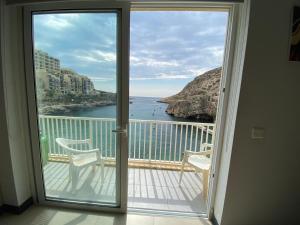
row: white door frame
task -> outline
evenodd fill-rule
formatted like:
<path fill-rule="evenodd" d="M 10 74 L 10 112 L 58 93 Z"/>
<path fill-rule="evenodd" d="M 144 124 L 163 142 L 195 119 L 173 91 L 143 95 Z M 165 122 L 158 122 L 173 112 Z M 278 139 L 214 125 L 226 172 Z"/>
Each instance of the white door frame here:
<path fill-rule="evenodd" d="M 27 90 L 29 118 L 31 133 L 32 156 L 35 175 L 35 184 L 37 195 L 37 200 L 40 204 L 59 206 L 64 206 L 72 208 L 82 208 L 95 210 L 121 212 L 127 212 L 127 183 L 128 172 L 127 168 L 128 162 L 128 145 L 126 133 L 117 133 L 116 176 L 116 194 L 117 204 L 112 204 L 84 203 L 77 201 L 61 200 L 57 201 L 53 200 L 47 200 L 45 194 L 40 152 L 39 134 L 37 106 L 35 91 L 35 83 L 33 53 L 32 15 L 35 12 L 44 13 L 56 11 L 57 12 L 87 12 L 118 11 L 117 46 L 117 120 L 118 129 L 126 129 L 128 124 L 129 80 L 129 21 L 129 4 L 125 2 L 104 2 L 86 1 L 84 2 L 71 2 L 41 3 L 29 5 L 24 8 L 24 50 Z"/>
<path fill-rule="evenodd" d="M 211 218 L 213 214 L 213 209 L 214 203 L 217 184 L 217 179 L 219 172 L 219 165 L 223 142 L 224 140 L 226 121 L 229 100 L 231 81 L 233 77 L 232 74 L 232 67 L 233 63 L 236 38 L 237 33 L 236 32 L 237 28 L 238 12 L 239 8 L 235 5 L 233 3 L 229 11 L 229 15 L 227 27 L 227 34 L 224 52 L 223 61 L 222 75 L 222 79 L 220 83 L 220 92 L 217 112 L 216 117 L 215 137 L 214 144 L 214 153 L 212 159 L 212 165 L 210 173 L 209 185 L 208 202 L 208 218 L 212 219 Z M 238 92 L 240 90 L 235 90 Z"/>
<path fill-rule="evenodd" d="M 213 143 L 214 145 L 214 153 L 212 159 L 212 163 L 209 182 L 209 191 L 207 201 L 207 213 L 197 215 L 202 216 L 209 218 L 213 217 L 212 216 L 217 183 L 217 177 L 219 169 L 219 164 L 220 158 L 226 126 L 225 122 L 227 115 L 231 82 L 232 77 L 232 69 L 234 57 L 234 51 L 236 47 L 237 24 L 239 7 L 236 3 L 204 2 L 199 1 L 199 2 L 194 1 L 188 2 L 174 2 L 170 1 L 166 2 L 157 1 L 149 2 L 133 2 L 130 9 L 137 10 L 170 10 L 170 11 L 178 9 L 179 10 L 185 9 L 196 10 L 228 11 L 228 17 L 227 30 L 223 60 L 222 77 L 220 84 L 220 92 L 217 115 L 216 116 L 215 139 Z M 239 92 L 239 88 L 235 88 L 232 92 L 238 94 Z M 180 213 L 162 212 L 165 214 L 178 214 Z M 237 105 L 233 106 L 237 108 Z"/>

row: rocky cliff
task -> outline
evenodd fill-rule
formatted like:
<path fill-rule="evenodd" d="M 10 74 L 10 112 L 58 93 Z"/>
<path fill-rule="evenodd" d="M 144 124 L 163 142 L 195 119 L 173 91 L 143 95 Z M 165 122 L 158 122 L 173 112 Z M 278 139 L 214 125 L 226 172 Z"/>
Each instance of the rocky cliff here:
<path fill-rule="evenodd" d="M 219 89 L 221 74 L 221 67 L 209 71 L 196 77 L 196 78 L 185 86 L 182 91 L 175 95 L 165 98 L 161 99 L 161 101 L 169 104 L 166 110 L 167 113 L 176 117 L 187 118 L 203 122 L 214 122 L 216 114 L 219 95 Z"/>
<path fill-rule="evenodd" d="M 51 115 L 57 115 L 67 113 L 84 109 L 92 108 L 101 106 L 114 105 L 116 104 L 116 93 L 104 92 L 105 91 L 94 90 L 92 93 L 84 95 L 72 94 L 61 95 L 46 99 L 47 100 L 43 99 L 43 101 L 39 101 L 38 108 L 40 114 Z"/>

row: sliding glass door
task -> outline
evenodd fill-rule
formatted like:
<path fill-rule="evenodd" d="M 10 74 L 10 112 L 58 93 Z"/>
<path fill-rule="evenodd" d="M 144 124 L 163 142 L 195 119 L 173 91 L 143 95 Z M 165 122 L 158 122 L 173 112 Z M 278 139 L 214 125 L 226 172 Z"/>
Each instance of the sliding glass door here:
<path fill-rule="evenodd" d="M 32 139 L 35 146 L 33 154 L 37 177 L 37 186 L 40 202 L 63 202 L 64 204 L 83 203 L 87 205 L 99 205 L 120 208 L 124 208 L 126 196 L 121 195 L 121 186 L 126 186 L 126 169 L 121 169 L 122 159 L 127 159 L 121 155 L 127 152 L 126 132 L 127 117 L 126 107 L 121 107 L 127 104 L 128 98 L 126 83 L 121 79 L 127 76 L 124 67 L 124 39 L 121 35 L 122 24 L 124 17 L 122 7 L 110 9 L 85 10 L 41 11 L 28 10 L 27 18 L 25 26 L 30 26 L 32 32 L 24 35 L 27 45 L 26 60 L 29 90 L 29 107 L 32 115 L 31 124 L 34 129 Z"/>

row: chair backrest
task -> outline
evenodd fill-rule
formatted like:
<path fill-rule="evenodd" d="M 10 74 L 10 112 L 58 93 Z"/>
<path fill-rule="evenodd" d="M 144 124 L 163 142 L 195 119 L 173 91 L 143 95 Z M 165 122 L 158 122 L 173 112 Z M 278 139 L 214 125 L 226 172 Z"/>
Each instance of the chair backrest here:
<path fill-rule="evenodd" d="M 72 145 L 71 144 L 68 140 L 69 139 L 60 138 L 56 138 L 56 143 L 61 147 L 68 152 L 69 155 L 71 152 L 75 152 L 72 150 L 76 150 L 72 148 L 68 145 Z"/>
<path fill-rule="evenodd" d="M 200 147 L 200 152 L 209 152 L 211 155 L 213 151 L 213 144 L 209 143 L 202 143 Z"/>
<path fill-rule="evenodd" d="M 84 151 L 84 150 L 72 148 L 71 146 L 73 145 L 84 144 L 89 144 L 89 146 L 91 141 L 90 139 L 80 140 L 76 140 L 61 138 L 56 138 L 56 143 L 60 146 L 70 154 L 71 153 L 83 153 Z"/>
<path fill-rule="evenodd" d="M 61 146 L 62 147 L 68 147 L 68 144 L 67 139 L 61 138 L 56 138 L 56 140 L 57 144 Z"/>

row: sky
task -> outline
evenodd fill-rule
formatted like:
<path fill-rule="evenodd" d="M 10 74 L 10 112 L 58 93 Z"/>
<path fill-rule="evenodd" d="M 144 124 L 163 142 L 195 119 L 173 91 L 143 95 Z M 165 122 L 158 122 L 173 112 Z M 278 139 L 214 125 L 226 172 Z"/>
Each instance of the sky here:
<path fill-rule="evenodd" d="M 150 12 L 144 11 L 132 11 L 131 15 L 130 36 L 130 96 L 166 97 L 178 93 L 189 82 L 204 72 L 222 65 L 228 12 L 188 11 L 154 11 Z M 113 13 L 61 13 L 57 14 L 44 14 L 34 15 L 34 47 L 44 51 L 50 55 L 59 59 L 62 67 L 71 68 L 80 74 L 85 75 L 92 79 L 96 89 L 105 91 L 116 92 L 116 77 L 117 15 Z"/>

